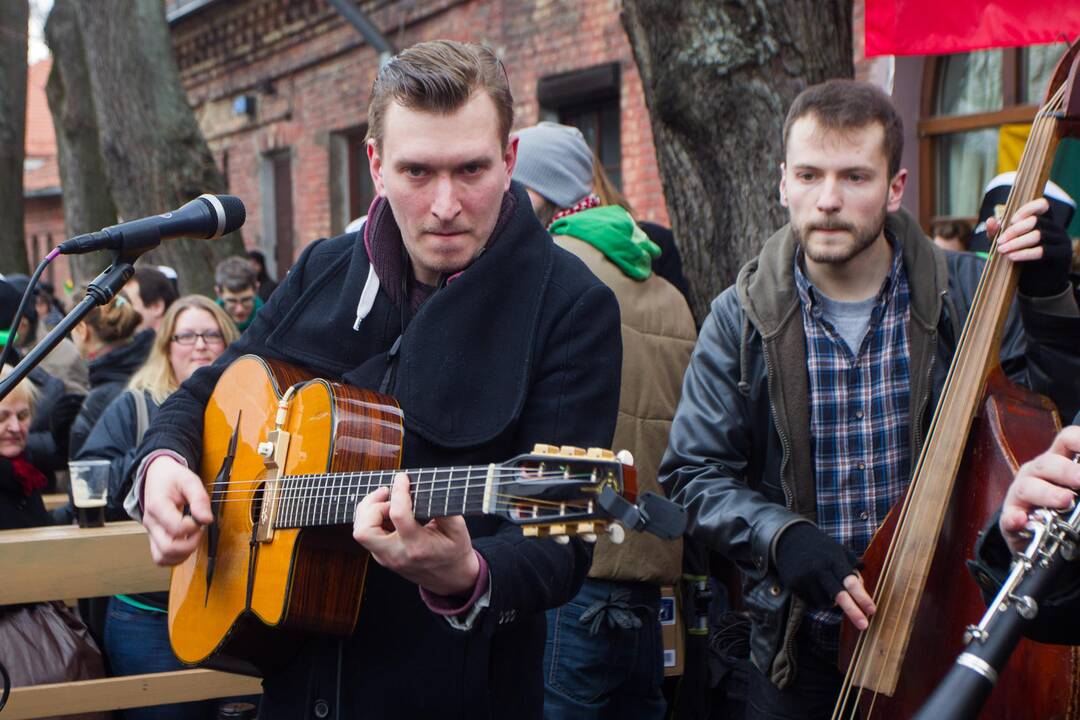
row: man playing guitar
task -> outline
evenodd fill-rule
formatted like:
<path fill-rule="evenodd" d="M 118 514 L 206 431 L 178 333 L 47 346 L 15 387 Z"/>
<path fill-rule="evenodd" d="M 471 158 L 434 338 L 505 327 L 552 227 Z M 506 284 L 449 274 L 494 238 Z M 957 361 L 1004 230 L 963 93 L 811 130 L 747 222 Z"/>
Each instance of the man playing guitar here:
<path fill-rule="evenodd" d="M 378 72 L 368 109 L 370 170 L 378 194 L 362 231 L 311 243 L 240 340 L 214 366 L 201 370 L 165 403 L 146 436 L 136 483 L 155 562 L 175 566 L 196 550 L 213 513 L 198 470 L 204 409 L 219 375 L 245 353 L 296 365 L 321 376 L 395 396 L 404 413 L 403 468 L 488 462 L 529 450 L 535 442 L 607 447 L 612 438 L 618 404 L 621 357 L 619 317 L 615 297 L 576 258 L 555 246 L 534 215 L 525 190 L 511 182 L 517 143 L 509 138 L 514 108 L 504 69 L 491 50 L 476 45 L 434 40 L 401 52 Z M 582 541 L 524 540 L 518 528 L 497 519 L 450 517 L 419 524 L 413 517 L 408 476 L 400 472 L 392 485 L 366 495 L 357 508 L 352 537 L 373 556 L 357 628 L 347 639 L 310 635 L 288 666 L 265 677 L 261 718 L 541 717 L 544 611 L 573 599 L 588 570 L 591 555 Z"/>

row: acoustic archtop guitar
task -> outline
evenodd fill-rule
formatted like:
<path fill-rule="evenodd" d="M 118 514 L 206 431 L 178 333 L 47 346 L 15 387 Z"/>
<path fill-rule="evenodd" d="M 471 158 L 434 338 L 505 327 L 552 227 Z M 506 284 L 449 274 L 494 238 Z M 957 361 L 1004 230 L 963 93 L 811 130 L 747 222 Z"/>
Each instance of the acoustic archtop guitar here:
<path fill-rule="evenodd" d="M 373 392 L 312 377 L 285 364 L 245 355 L 224 370 L 205 409 L 201 474 L 215 514 L 196 551 L 172 572 L 168 621 L 172 649 L 183 663 L 259 675 L 282 664 L 295 650 L 305 631 L 347 636 L 354 630 L 360 609 L 368 554 L 350 536 L 355 506 L 369 492 L 392 481 L 400 460 L 403 435 L 402 412 L 393 399 Z M 622 528 L 604 507 L 634 510 L 636 483 L 634 469 L 606 450 L 537 445 L 533 452 L 499 464 L 409 470 L 414 511 L 419 520 L 456 515 L 493 515 L 521 526 L 524 534 L 567 542 L 572 534 L 591 540 L 604 530 L 620 541 Z"/>

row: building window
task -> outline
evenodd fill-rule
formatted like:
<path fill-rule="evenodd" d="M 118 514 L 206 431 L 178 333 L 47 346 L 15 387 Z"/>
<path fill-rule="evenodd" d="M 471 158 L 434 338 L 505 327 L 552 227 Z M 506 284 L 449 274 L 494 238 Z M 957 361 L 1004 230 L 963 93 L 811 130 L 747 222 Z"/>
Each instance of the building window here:
<path fill-rule="evenodd" d="M 294 224 L 291 163 L 292 155 L 288 148 L 263 155 L 260 176 L 260 190 L 262 209 L 263 239 L 262 249 L 266 258 L 267 272 L 273 278 L 281 280 L 294 261 Z"/>
<path fill-rule="evenodd" d="M 350 222 L 367 214 L 375 195 L 374 185 L 370 175 L 365 138 L 368 126 L 364 125 L 331 134 L 330 173 L 330 190 L 331 230 L 334 235 L 342 234 Z"/>
<path fill-rule="evenodd" d="M 999 173 L 1008 170 L 1010 138 L 1016 136 L 1017 126 L 1030 125 L 1043 98 L 1052 73 L 1065 48 L 1061 43 L 1016 49 L 998 49 L 928 58 L 925 69 L 922 117 L 918 127 L 924 171 L 920 181 L 920 218 L 925 228 L 935 220 L 953 218 L 975 221 L 986 184 Z M 1075 152 L 1080 146 L 1066 139 L 1059 148 L 1058 155 Z M 1080 187 L 1066 188 L 1074 196 L 1080 195 Z"/>
<path fill-rule="evenodd" d="M 618 64 L 608 64 L 582 70 L 541 78 L 537 90 L 542 120 L 552 120 L 579 128 L 616 187 L 622 188 L 621 167 L 621 151 L 620 72 Z"/>

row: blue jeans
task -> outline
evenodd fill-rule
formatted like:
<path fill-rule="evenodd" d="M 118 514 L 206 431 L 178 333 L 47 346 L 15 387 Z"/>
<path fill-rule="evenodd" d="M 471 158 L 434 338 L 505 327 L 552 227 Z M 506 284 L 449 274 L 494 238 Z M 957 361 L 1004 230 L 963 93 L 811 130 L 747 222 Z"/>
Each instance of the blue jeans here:
<path fill-rule="evenodd" d="M 166 614 L 138 609 L 114 597 L 109 599 L 105 625 L 105 649 L 114 675 L 118 676 L 171 671 L 188 669 L 176 659 L 169 643 Z M 118 713 L 124 720 L 214 720 L 219 700 L 212 700 L 127 709 Z"/>
<path fill-rule="evenodd" d="M 585 720 L 607 718 L 626 720 L 658 720 L 664 717 L 666 705 L 662 692 L 663 674 L 663 650 L 659 620 L 659 585 L 587 579 L 578 595 L 566 605 L 547 612 L 547 637 L 544 660 L 545 700 L 544 715 L 547 720 Z M 592 622 L 583 625 L 579 620 L 592 605 L 610 600 L 613 592 L 620 589 L 629 593 L 625 605 L 641 622 L 640 629 L 613 627 L 603 618 L 596 624 L 597 634 L 591 634 Z"/>

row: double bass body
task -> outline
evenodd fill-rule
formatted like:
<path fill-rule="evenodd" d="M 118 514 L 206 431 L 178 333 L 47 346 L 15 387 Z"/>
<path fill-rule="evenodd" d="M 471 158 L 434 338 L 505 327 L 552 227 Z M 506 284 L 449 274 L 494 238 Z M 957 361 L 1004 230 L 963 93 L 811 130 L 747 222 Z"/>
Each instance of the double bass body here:
<path fill-rule="evenodd" d="M 983 403 L 971 429 L 966 451 L 937 544 L 931 569 L 900 674 L 898 689 L 892 697 L 864 691 L 858 699 L 862 719 L 897 720 L 913 717 L 947 672 L 963 647 L 963 633 L 966 626 L 977 621 L 985 609 L 983 598 L 968 573 L 966 561 L 973 556 L 975 542 L 985 523 L 996 512 L 1019 465 L 1044 451 L 1059 428 L 1058 415 L 1048 400 L 1008 381 L 998 368 L 990 377 Z M 1044 645 L 1023 639 L 1009 661 L 980 717 L 998 720 L 1080 718 L 1080 651 L 1073 647 Z M 875 535 L 864 556 L 864 578 L 871 593 L 893 536 L 899 507 L 892 512 Z M 845 623 L 841 652 L 842 670 L 846 667 L 857 637 L 853 627 Z"/>

